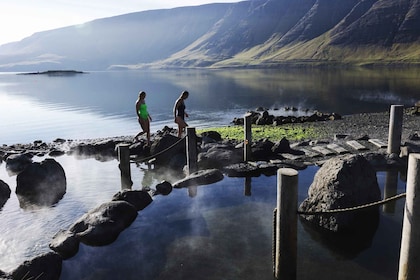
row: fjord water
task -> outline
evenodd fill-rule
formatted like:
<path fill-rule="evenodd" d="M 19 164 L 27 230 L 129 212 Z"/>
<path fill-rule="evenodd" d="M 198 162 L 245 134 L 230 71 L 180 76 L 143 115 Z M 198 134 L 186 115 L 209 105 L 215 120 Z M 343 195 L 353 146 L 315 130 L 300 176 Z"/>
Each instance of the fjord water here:
<path fill-rule="evenodd" d="M 11 73 L 0 74 L 0 142 L 4 144 L 25 143 L 37 140 L 51 141 L 56 138 L 76 139 L 126 135 L 133 135 L 139 130 L 134 111 L 134 104 L 139 89 L 148 92 L 146 101 L 153 119 L 152 125 L 154 132 L 166 125 L 172 126 L 172 106 L 181 91 L 187 89 L 192 93 L 186 102 L 190 126 L 201 127 L 229 124 L 232 119 L 260 106 L 278 110 L 272 112 L 278 114 L 288 113 L 281 109 L 287 106 L 346 114 L 389 110 L 391 104 L 411 105 L 420 98 L 420 76 L 418 70 L 375 70 L 214 70 L 99 72 L 70 76 L 18 75 Z M 276 203 L 276 176 L 261 176 L 248 182 L 243 178 L 226 178 L 215 184 L 189 189 L 176 189 L 168 196 L 157 196 L 149 207 L 140 212 L 134 223 L 111 245 L 102 247 L 81 246 L 76 256 L 63 262 L 62 279 L 272 279 L 271 241 L 272 213 Z M 34 209 L 22 207 L 14 192 L 16 187 L 16 176 L 7 172 L 3 162 L 0 166 L 0 179 L 8 183 L 12 191 L 11 197 L 0 211 L 0 270 L 10 271 L 24 261 L 49 250 L 48 245 L 53 235 L 61 229 L 66 229 L 82 215 L 99 204 L 110 200 L 120 189 L 120 174 L 117 160 L 101 162 L 94 159 L 81 159 L 71 156 L 63 156 L 55 158 L 65 169 L 67 180 L 67 194 L 53 207 Z M 395 279 L 398 266 L 399 247 L 404 199 L 394 203 L 394 211 L 380 211 L 380 221 L 376 232 L 370 243 L 351 253 L 338 251 L 298 223 L 298 276 L 302 279 L 318 279 L 321 274 L 327 279 Z M 177 179 L 165 174 L 148 171 L 146 166 L 132 166 L 133 190 L 154 185 L 164 179 L 172 182 Z M 299 202 L 304 199 L 317 167 L 310 167 L 299 172 Z M 388 175 L 387 172 L 378 172 L 378 181 L 383 194 Z M 399 179 L 395 187 L 397 192 L 405 192 L 405 179 Z M 34 161 L 43 160 L 35 156 Z"/>
<path fill-rule="evenodd" d="M 135 135 L 139 129 L 134 110 L 134 103 L 140 90 L 147 91 L 146 103 L 153 120 L 151 124 L 154 132 L 166 125 L 174 127 L 172 112 L 173 104 L 182 90 L 189 90 L 190 96 L 186 103 L 190 117 L 188 121 L 190 126 L 201 127 L 219 125 L 228 125 L 236 117 L 241 116 L 247 111 L 260 106 L 272 109 L 280 109 L 293 106 L 303 110 L 310 109 L 329 113 L 334 112 L 342 115 L 365 112 L 388 111 L 391 104 L 413 105 L 420 97 L 420 73 L 419 69 L 403 70 L 375 70 L 363 69 L 353 70 L 292 69 L 288 70 L 191 70 L 96 72 L 67 76 L 29 75 L 18 75 L 11 73 L 0 74 L 0 144 L 28 143 L 36 140 L 51 141 L 57 138 L 78 139 L 126 135 Z M 275 114 L 285 114 L 284 110 L 278 110 Z"/>

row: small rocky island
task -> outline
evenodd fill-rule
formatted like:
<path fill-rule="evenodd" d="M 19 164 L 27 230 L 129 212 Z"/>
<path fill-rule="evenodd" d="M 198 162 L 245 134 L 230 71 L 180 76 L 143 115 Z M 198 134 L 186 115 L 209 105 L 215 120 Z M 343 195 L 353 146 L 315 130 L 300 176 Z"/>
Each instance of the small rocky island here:
<path fill-rule="evenodd" d="M 86 74 L 86 72 L 74 70 L 47 70 L 47 71 L 22 73 L 18 73 L 18 75 L 40 75 L 57 76 L 71 76 L 79 74 Z"/>

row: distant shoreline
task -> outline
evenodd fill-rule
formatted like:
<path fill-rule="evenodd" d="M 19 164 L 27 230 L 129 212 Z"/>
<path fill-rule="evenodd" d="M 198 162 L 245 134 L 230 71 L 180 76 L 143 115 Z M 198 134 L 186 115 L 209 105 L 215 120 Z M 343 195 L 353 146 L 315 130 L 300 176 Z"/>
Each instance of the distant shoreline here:
<path fill-rule="evenodd" d="M 48 70 L 46 71 L 36 72 L 18 73 L 18 75 L 41 75 L 58 76 L 63 76 L 81 74 L 86 74 L 87 72 L 72 70 Z"/>

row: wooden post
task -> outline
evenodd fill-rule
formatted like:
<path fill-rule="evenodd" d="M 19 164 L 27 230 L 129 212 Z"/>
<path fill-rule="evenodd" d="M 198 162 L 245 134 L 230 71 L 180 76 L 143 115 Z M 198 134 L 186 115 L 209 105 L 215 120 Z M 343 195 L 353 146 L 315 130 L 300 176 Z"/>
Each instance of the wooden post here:
<path fill-rule="evenodd" d="M 130 156 L 129 145 L 127 144 L 120 144 L 117 146 L 118 152 L 119 167 L 121 174 L 121 188 L 124 189 L 130 189 L 133 184 L 131 177 L 130 160 Z"/>
<path fill-rule="evenodd" d="M 390 154 L 395 153 L 399 154 L 400 152 L 401 140 L 402 129 L 403 115 L 403 110 L 404 106 L 402 105 L 392 105 L 390 111 L 389 129 L 388 142 L 387 153 Z"/>
<path fill-rule="evenodd" d="M 420 232 L 420 154 L 410 154 L 409 158 L 407 174 L 406 201 L 403 223 L 402 235 L 400 251 L 399 269 L 398 276 L 398 280 L 413 280 L 420 279 L 420 238 L 419 240 Z"/>
<path fill-rule="evenodd" d="M 197 142 L 195 128 L 191 127 L 192 128 L 188 127 L 187 130 L 187 140 L 186 144 L 187 154 L 187 165 L 188 175 L 197 171 Z"/>
<path fill-rule="evenodd" d="M 252 138 L 251 119 L 252 114 L 251 113 L 247 113 L 244 117 L 244 161 L 246 162 L 250 160 L 251 160 L 251 150 Z"/>
<path fill-rule="evenodd" d="M 275 260 L 274 275 L 276 279 L 287 280 L 295 280 L 297 271 L 297 211 L 298 177 L 298 173 L 296 170 L 289 168 L 282 168 L 278 170 L 277 179 L 277 210 L 276 221 Z"/>

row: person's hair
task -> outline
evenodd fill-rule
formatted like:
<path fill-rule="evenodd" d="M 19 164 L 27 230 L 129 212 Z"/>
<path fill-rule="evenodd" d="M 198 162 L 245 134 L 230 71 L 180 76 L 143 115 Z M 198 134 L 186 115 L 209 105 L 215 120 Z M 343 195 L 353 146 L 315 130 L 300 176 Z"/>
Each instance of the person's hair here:
<path fill-rule="evenodd" d="M 146 95 L 147 94 L 143 91 L 140 91 L 139 93 L 139 97 L 140 99 L 145 97 Z"/>
<path fill-rule="evenodd" d="M 179 97 L 188 97 L 189 96 L 189 92 L 185 90 L 181 93 L 181 96 Z"/>

